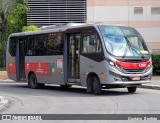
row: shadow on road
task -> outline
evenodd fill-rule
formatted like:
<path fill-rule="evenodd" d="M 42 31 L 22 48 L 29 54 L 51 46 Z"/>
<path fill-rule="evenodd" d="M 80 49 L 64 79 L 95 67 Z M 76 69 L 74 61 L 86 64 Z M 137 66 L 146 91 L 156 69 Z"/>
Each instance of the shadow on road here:
<path fill-rule="evenodd" d="M 26 95 L 42 96 L 46 95 L 64 97 L 95 97 L 96 95 L 88 93 L 86 93 L 86 89 L 82 87 L 75 86 L 70 88 L 63 88 L 59 86 L 47 85 L 45 87 L 38 89 L 32 89 L 27 87 L 27 84 L 21 83 L 9 83 L 5 84 L 0 84 L 0 91 L 7 93 L 21 94 Z M 110 96 L 127 95 L 131 95 L 127 90 L 126 88 L 122 89 L 103 89 L 102 91 L 102 95 L 97 95 L 100 96 Z"/>

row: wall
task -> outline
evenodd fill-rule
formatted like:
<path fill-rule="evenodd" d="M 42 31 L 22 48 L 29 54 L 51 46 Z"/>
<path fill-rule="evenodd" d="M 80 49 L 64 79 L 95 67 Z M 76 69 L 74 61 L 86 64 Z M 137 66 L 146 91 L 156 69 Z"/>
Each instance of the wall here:
<path fill-rule="evenodd" d="M 160 0 L 87 0 L 87 21 L 88 23 L 99 22 L 104 22 L 114 24 L 118 24 L 127 25 L 136 28 L 141 34 L 144 38 L 150 50 L 160 50 L 160 11 L 156 12 L 158 13 L 156 14 L 151 13 L 151 8 L 154 7 L 160 7 Z M 143 13 L 137 14 L 134 13 L 135 6 L 136 7 L 142 7 L 143 11 Z"/>

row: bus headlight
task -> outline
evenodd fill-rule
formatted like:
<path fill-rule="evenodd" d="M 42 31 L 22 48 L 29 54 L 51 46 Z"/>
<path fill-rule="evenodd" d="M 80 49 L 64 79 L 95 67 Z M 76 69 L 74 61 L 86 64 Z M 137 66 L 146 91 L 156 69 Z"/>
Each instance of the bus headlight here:
<path fill-rule="evenodd" d="M 114 62 L 113 61 L 109 61 L 109 64 L 112 66 L 116 66 Z"/>
<path fill-rule="evenodd" d="M 109 65 L 117 69 L 122 72 L 123 70 L 118 64 L 110 60 L 108 60 Z"/>
<path fill-rule="evenodd" d="M 149 71 L 152 67 L 152 60 L 150 58 L 149 62 L 150 60 L 150 63 L 145 70 L 146 72 Z"/>

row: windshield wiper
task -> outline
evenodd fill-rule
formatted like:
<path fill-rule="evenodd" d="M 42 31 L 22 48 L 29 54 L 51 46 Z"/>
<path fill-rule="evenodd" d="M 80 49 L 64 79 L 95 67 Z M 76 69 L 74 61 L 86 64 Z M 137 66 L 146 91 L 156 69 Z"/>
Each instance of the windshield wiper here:
<path fill-rule="evenodd" d="M 127 42 L 127 45 L 133 50 L 137 50 L 138 51 L 138 55 L 139 53 L 144 60 L 145 56 L 141 53 L 140 49 L 138 49 L 130 43 L 130 42 L 126 36 L 124 36 Z M 125 58 L 127 53 L 127 46 L 124 54 L 122 57 L 123 58 Z"/>
<path fill-rule="evenodd" d="M 125 58 L 127 53 L 127 44 L 129 47 L 128 40 L 127 42 L 124 55 L 123 54 L 122 58 Z"/>

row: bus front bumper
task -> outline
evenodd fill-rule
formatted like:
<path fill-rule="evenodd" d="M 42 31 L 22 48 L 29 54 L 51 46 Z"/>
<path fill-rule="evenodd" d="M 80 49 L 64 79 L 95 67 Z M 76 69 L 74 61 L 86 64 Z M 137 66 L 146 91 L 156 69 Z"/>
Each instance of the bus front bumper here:
<path fill-rule="evenodd" d="M 106 81 L 108 82 L 103 84 L 110 85 L 137 85 L 146 84 L 151 82 L 152 75 L 152 71 L 150 74 L 150 72 L 146 74 L 142 74 L 144 75 L 140 74 L 139 75 L 137 74 L 138 75 L 133 74 L 129 75 L 125 76 L 127 75 L 123 75 L 117 74 L 111 71 L 109 71 L 109 73 L 110 77 L 107 79 L 110 79 Z"/>

